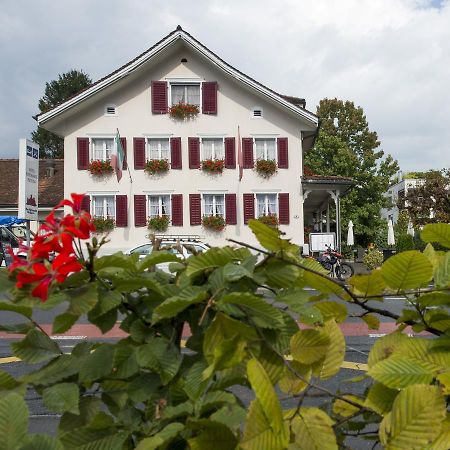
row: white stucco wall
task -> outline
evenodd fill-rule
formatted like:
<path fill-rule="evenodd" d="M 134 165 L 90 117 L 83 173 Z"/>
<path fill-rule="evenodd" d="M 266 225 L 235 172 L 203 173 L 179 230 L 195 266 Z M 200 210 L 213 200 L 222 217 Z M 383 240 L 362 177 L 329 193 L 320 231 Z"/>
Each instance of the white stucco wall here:
<path fill-rule="evenodd" d="M 169 227 L 167 234 L 193 234 L 202 236 L 205 242 L 214 245 L 224 245 L 227 238 L 233 238 L 253 244 L 257 242 L 243 220 L 242 193 L 275 192 L 288 192 L 290 196 L 290 224 L 279 227 L 294 242 L 301 244 L 303 239 L 303 218 L 300 176 L 302 172 L 302 152 L 301 131 L 313 130 L 314 126 L 238 83 L 180 42 L 164 53 L 164 57 L 156 58 L 138 71 L 64 114 L 63 120 L 55 121 L 52 126 L 65 138 L 65 198 L 72 192 L 85 192 L 91 194 L 126 194 L 128 198 L 128 227 L 115 229 L 110 235 L 111 241 L 105 249 L 108 253 L 129 248 L 147 241 L 148 229 L 134 227 L 133 196 L 137 194 L 160 193 L 183 193 L 184 227 Z M 199 170 L 189 169 L 188 152 L 188 137 L 211 135 L 235 136 L 237 145 L 238 125 L 241 137 L 253 137 L 261 135 L 276 137 L 287 137 L 289 145 L 289 169 L 281 169 L 269 179 L 264 179 L 257 175 L 254 170 L 245 169 L 242 181 L 238 181 L 239 169 L 225 169 L 222 175 L 208 175 Z M 202 80 L 218 82 L 218 115 L 199 115 L 192 121 L 176 121 L 166 115 L 154 115 L 151 111 L 151 81 L 173 78 L 198 78 Z M 127 140 L 128 163 L 132 179 L 132 184 L 126 171 L 121 181 L 117 183 L 115 176 L 100 179 L 77 169 L 77 138 L 97 135 L 113 136 L 117 128 Z M 164 134 L 182 138 L 182 170 L 172 170 L 162 176 L 149 176 L 142 170 L 135 170 L 133 158 L 133 137 L 142 137 L 151 134 Z M 201 226 L 190 226 L 189 203 L 189 193 L 237 193 L 237 225 L 227 225 L 225 231 L 219 234 L 209 232 Z M 112 118 L 103 114 L 106 104 L 116 104 L 118 114 Z M 263 118 L 251 118 L 251 111 L 254 106 L 263 107 Z M 187 63 L 179 62 L 186 57 Z"/>

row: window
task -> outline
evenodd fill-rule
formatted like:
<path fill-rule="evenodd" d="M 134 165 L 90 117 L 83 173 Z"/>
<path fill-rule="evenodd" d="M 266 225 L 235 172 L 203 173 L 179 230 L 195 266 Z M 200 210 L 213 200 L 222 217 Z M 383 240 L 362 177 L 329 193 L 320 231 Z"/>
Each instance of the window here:
<path fill-rule="evenodd" d="M 178 83 L 176 84 L 171 84 L 171 106 L 180 103 L 185 103 L 200 106 L 200 83 L 194 83 L 184 84 Z"/>
<path fill-rule="evenodd" d="M 106 196 L 100 196 L 94 195 L 96 196 L 92 196 L 92 206 L 93 216 L 96 218 L 115 218 L 115 196 L 108 195 Z"/>
<path fill-rule="evenodd" d="M 169 138 L 165 138 L 159 139 L 149 138 L 147 141 L 147 160 L 155 159 L 158 160 L 170 160 L 170 147 Z"/>
<path fill-rule="evenodd" d="M 224 194 L 215 195 L 217 194 L 203 194 L 203 216 L 218 216 L 225 217 L 225 209 Z"/>
<path fill-rule="evenodd" d="M 170 195 L 149 195 L 148 198 L 149 206 L 148 204 L 149 217 L 152 218 L 161 216 L 165 215 L 170 217 Z"/>
<path fill-rule="evenodd" d="M 223 138 L 216 139 L 208 138 L 203 138 L 201 142 L 202 142 L 202 147 L 201 149 L 202 153 L 201 158 L 202 160 L 213 159 L 223 160 L 225 157 L 224 142 Z"/>
<path fill-rule="evenodd" d="M 110 160 L 114 144 L 114 138 L 91 138 L 91 159 L 96 160 L 101 160 L 103 161 Z"/>
<path fill-rule="evenodd" d="M 255 138 L 255 160 L 276 160 L 276 142 L 275 138 L 267 139 Z"/>
<path fill-rule="evenodd" d="M 257 217 L 265 216 L 270 215 L 277 215 L 278 211 L 277 210 L 277 194 L 256 194 L 256 199 Z"/>

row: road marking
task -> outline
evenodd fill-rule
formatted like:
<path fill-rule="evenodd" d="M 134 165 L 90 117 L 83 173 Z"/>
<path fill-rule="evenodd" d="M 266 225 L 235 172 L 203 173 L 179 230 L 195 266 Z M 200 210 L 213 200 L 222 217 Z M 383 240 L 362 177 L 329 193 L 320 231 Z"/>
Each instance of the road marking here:
<path fill-rule="evenodd" d="M 56 340 L 86 340 L 87 338 L 87 336 L 79 336 L 57 335 L 53 335 L 55 336 L 50 336 L 51 339 Z"/>
<path fill-rule="evenodd" d="M 16 357 L 3 357 L 5 358 L 0 358 L 0 364 L 6 364 L 10 363 L 17 362 L 21 361 L 21 359 Z"/>
<path fill-rule="evenodd" d="M 341 368 L 348 369 L 364 371 L 368 371 L 368 365 L 369 364 L 344 361 L 341 366 Z"/>

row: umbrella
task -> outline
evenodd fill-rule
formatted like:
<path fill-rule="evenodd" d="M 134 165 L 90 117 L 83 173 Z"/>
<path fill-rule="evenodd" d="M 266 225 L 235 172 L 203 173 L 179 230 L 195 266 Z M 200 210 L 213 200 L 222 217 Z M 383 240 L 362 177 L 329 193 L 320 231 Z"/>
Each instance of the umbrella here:
<path fill-rule="evenodd" d="M 412 222 L 410 221 L 409 220 L 407 230 L 407 234 L 411 235 L 413 238 L 415 234 Z"/>
<path fill-rule="evenodd" d="M 390 247 L 391 246 L 395 245 L 395 239 L 394 234 L 393 223 L 391 219 L 389 219 L 388 224 L 388 230 L 387 243 Z"/>
<path fill-rule="evenodd" d="M 353 246 L 354 244 L 354 239 L 353 226 L 353 222 L 350 220 L 348 224 L 347 243 L 348 246 Z"/>

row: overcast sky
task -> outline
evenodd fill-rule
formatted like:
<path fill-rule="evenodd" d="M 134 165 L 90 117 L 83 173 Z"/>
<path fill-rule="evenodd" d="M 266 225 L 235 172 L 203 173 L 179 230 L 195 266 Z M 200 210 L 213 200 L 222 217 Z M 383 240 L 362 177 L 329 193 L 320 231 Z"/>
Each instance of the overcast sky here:
<path fill-rule="evenodd" d="M 0 158 L 14 158 L 18 157 L 18 141 L 20 137 L 28 137 L 35 128 L 35 121 L 30 117 L 38 112 L 37 104 L 44 91 L 45 83 L 72 68 L 84 70 L 95 80 L 114 70 L 151 46 L 175 28 L 178 24 L 229 63 L 276 91 L 305 98 L 309 109 L 314 111 L 320 99 L 327 97 L 351 100 L 364 109 L 371 129 L 377 131 L 383 150 L 397 159 L 403 171 L 450 167 L 450 0 L 194 0 L 190 1 L 168 0 L 2 0 L 0 12 Z"/>

